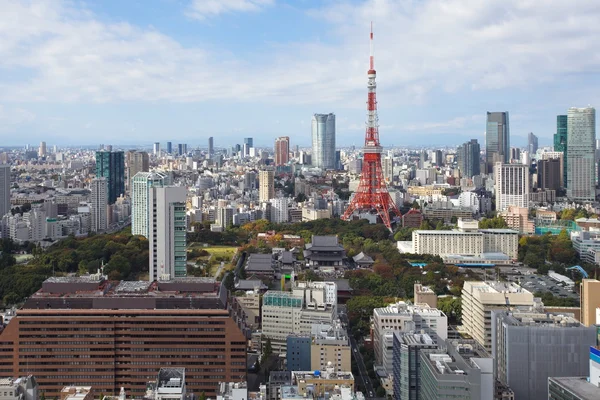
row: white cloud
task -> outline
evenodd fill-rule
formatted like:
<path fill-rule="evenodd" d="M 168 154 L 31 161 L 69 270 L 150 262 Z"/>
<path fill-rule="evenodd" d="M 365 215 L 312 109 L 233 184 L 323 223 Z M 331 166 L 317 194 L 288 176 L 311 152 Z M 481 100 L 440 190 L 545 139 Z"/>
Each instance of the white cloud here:
<path fill-rule="evenodd" d="M 481 115 L 477 115 L 457 117 L 446 121 L 430 122 L 423 122 L 409 123 L 402 126 L 402 129 L 408 131 L 422 131 L 448 129 L 453 129 L 464 128 L 473 124 L 481 126 L 485 120 L 484 114 Z"/>
<path fill-rule="evenodd" d="M 222 14 L 237 12 L 256 12 L 262 9 L 262 8 L 273 4 L 275 0 L 193 0 L 186 12 L 186 15 L 195 19 L 202 20 Z"/>
<path fill-rule="evenodd" d="M 5 130 L 10 130 L 18 126 L 30 123 L 36 119 L 36 115 L 29 111 L 21 108 L 15 107 L 7 107 L 1 104 L 0 105 L 0 130 L 7 131 Z"/>
<path fill-rule="evenodd" d="M 0 21 L 0 71 L 23 72 L 27 78 L 6 80 L 0 75 L 0 102 L 158 102 L 201 102 L 221 99 L 279 104 L 304 104 L 364 108 L 368 46 L 368 20 L 374 20 L 376 64 L 380 94 L 386 97 L 385 108 L 407 104 L 427 104 L 433 91 L 457 92 L 462 90 L 485 91 L 507 88 L 522 88 L 584 74 L 596 74 L 600 66 L 600 57 L 595 38 L 600 36 L 600 8 L 595 0 L 562 1 L 554 0 L 431 0 L 425 1 L 373 0 L 358 4 L 340 1 L 308 13 L 315 18 L 324 19 L 331 28 L 328 40 L 315 43 L 274 43 L 256 50 L 256 57 L 269 55 L 269 64 L 250 62 L 201 42 L 195 47 L 186 47 L 174 39 L 152 28 L 143 28 L 126 23 L 103 22 L 89 11 L 75 8 L 74 3 L 57 0 L 3 3 L 3 17 Z M 274 2 L 270 0 L 211 0 L 193 2 L 191 10 L 197 10 L 196 18 L 206 18 L 224 13 L 257 11 Z"/>

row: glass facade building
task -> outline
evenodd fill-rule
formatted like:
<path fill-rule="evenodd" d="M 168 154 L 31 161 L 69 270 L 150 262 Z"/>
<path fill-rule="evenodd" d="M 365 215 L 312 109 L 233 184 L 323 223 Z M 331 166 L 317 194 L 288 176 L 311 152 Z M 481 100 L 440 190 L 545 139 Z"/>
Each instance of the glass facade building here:
<path fill-rule="evenodd" d="M 595 122 L 595 109 L 591 107 L 584 108 L 569 108 L 567 118 L 568 118 L 567 131 L 567 146 L 569 154 L 567 162 L 567 196 L 569 200 L 582 201 L 595 201 L 595 147 L 596 143 Z"/>
<path fill-rule="evenodd" d="M 510 153 L 510 141 L 509 120 L 509 116 L 508 112 L 487 112 L 486 135 L 486 173 L 489 174 L 493 173 L 494 166 L 496 162 L 509 163 Z"/>
<path fill-rule="evenodd" d="M 462 176 L 470 178 L 480 174 L 480 146 L 476 139 L 472 139 L 458 148 L 458 161 Z"/>
<path fill-rule="evenodd" d="M 567 115 L 557 115 L 557 131 L 554 137 L 554 151 L 558 151 L 563 152 L 563 182 L 565 186 L 567 183 L 567 160 L 568 156 L 567 151 L 568 120 L 568 119 Z"/>
<path fill-rule="evenodd" d="M 335 115 L 331 113 L 329 114 L 314 114 L 312 121 L 312 166 L 325 170 L 328 169 L 335 169 L 336 165 L 335 140 Z"/>
<path fill-rule="evenodd" d="M 125 194 L 125 163 L 124 152 L 120 151 L 96 151 L 96 177 L 99 178 L 103 177 L 106 178 L 108 187 L 108 204 L 112 204 L 115 203 L 118 197 Z"/>

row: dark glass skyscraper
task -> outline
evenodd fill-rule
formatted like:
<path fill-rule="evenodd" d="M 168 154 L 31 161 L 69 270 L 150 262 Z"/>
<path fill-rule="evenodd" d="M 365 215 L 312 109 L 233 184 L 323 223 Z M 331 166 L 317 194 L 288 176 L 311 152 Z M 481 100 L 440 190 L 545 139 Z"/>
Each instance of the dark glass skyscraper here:
<path fill-rule="evenodd" d="M 166 145 L 166 150 L 167 154 L 172 154 L 172 142 L 167 142 Z"/>
<path fill-rule="evenodd" d="M 554 151 L 558 151 L 563 152 L 563 182 L 566 188 L 567 184 L 567 162 L 568 154 L 567 143 L 568 121 L 568 115 L 557 115 L 557 131 L 554 137 Z"/>
<path fill-rule="evenodd" d="M 487 112 L 486 131 L 486 174 L 493 174 L 495 162 L 509 163 L 510 155 L 510 143 L 509 120 L 509 116 L 508 112 Z"/>
<path fill-rule="evenodd" d="M 124 153 L 121 151 L 96 151 L 96 177 L 106 177 L 108 188 L 108 204 L 113 204 L 119 196 L 125 193 L 125 170 Z"/>
<path fill-rule="evenodd" d="M 529 151 L 531 157 L 533 157 L 537 151 L 538 149 L 538 137 L 534 134 L 531 131 L 528 135 L 528 153 Z"/>
<path fill-rule="evenodd" d="M 470 178 L 480 174 L 480 145 L 476 139 L 472 139 L 458 148 L 458 163 L 462 176 Z"/>
<path fill-rule="evenodd" d="M 213 137 L 209 137 L 208 140 L 208 155 L 210 159 L 213 156 L 214 152 L 214 141 Z"/>

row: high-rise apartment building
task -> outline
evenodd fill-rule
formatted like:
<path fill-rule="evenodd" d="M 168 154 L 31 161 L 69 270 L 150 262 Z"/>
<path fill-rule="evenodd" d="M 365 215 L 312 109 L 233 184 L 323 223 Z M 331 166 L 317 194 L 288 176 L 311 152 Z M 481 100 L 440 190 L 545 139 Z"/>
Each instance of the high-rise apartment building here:
<path fill-rule="evenodd" d="M 567 171 L 568 149 L 568 145 L 567 141 L 568 135 L 568 115 L 557 115 L 557 131 L 554 137 L 554 152 L 563 152 L 563 185 L 567 185 Z"/>
<path fill-rule="evenodd" d="M 448 326 L 447 317 L 442 311 L 435 308 L 430 308 L 427 304 L 410 305 L 402 301 L 382 308 L 377 308 L 373 310 L 373 344 L 375 355 L 375 368 L 387 375 L 393 375 L 393 340 L 394 332 L 423 332 L 429 334 L 434 334 L 444 340 L 448 337 Z"/>
<path fill-rule="evenodd" d="M 486 131 L 486 169 L 485 173 L 489 174 L 493 173 L 494 167 L 497 162 L 505 163 L 509 163 L 510 151 L 510 141 L 509 120 L 509 116 L 508 112 L 487 112 Z"/>
<path fill-rule="evenodd" d="M 170 142 L 166 142 L 166 150 L 167 154 L 172 154 L 172 142 L 168 141 Z"/>
<path fill-rule="evenodd" d="M 585 108 L 570 108 L 568 111 L 568 123 L 567 146 L 568 150 L 567 169 L 567 196 L 570 200 L 579 201 L 595 201 L 595 142 L 596 138 L 595 125 L 595 109 L 591 107 Z"/>
<path fill-rule="evenodd" d="M 290 198 L 285 197 L 283 198 L 271 199 L 271 217 L 270 221 L 274 223 L 285 223 L 289 222 L 289 214 Z"/>
<path fill-rule="evenodd" d="M 98 232 L 105 231 L 108 226 L 108 216 L 107 212 L 108 206 L 108 183 L 106 178 L 94 178 L 91 183 L 91 232 Z"/>
<path fill-rule="evenodd" d="M 562 176 L 561 172 L 562 168 L 562 160 L 559 158 L 555 158 L 551 159 L 546 159 L 538 160 L 537 167 L 537 184 L 539 189 L 546 190 L 558 190 L 561 186 Z"/>
<path fill-rule="evenodd" d="M 274 155 L 274 161 L 276 166 L 282 166 L 288 164 L 289 161 L 290 143 L 289 137 L 285 136 L 283 137 L 278 137 L 275 142 Z"/>
<path fill-rule="evenodd" d="M 312 121 L 312 166 L 323 169 L 323 170 L 335 168 L 335 151 L 336 137 L 335 124 L 335 115 L 331 113 L 329 114 L 314 114 Z"/>
<path fill-rule="evenodd" d="M 534 156 L 538 149 L 538 137 L 534 134 L 531 131 L 528 135 L 528 151 L 531 156 Z"/>
<path fill-rule="evenodd" d="M 131 230 L 133 235 L 141 235 L 149 239 L 149 222 L 151 217 L 149 212 L 151 209 L 149 201 L 149 191 L 151 187 L 160 187 L 165 186 L 166 174 L 159 172 L 139 172 L 132 178 L 131 197 Z"/>
<path fill-rule="evenodd" d="M 580 315 L 581 323 L 585 326 L 591 326 L 599 322 L 596 319 L 596 311 L 600 306 L 600 281 L 593 279 L 583 279 L 580 285 L 580 304 L 581 310 Z"/>
<path fill-rule="evenodd" d="M 495 166 L 494 171 L 496 202 L 496 211 L 504 211 L 511 205 L 521 207 L 528 207 L 530 187 L 530 183 L 529 166 L 522 164 L 505 164 L 498 162 Z"/>
<path fill-rule="evenodd" d="M 153 146 L 153 155 L 155 156 L 159 156 L 160 154 L 160 144 L 159 142 L 155 142 Z"/>
<path fill-rule="evenodd" d="M 491 312 L 494 310 L 500 310 L 515 306 L 534 306 L 534 297 L 532 293 L 514 283 L 490 281 L 483 282 L 479 281 L 466 281 L 463 286 L 461 298 L 462 302 L 462 321 L 465 332 L 468 334 L 480 344 L 488 351 L 492 351 L 492 345 Z"/>
<path fill-rule="evenodd" d="M 186 201 L 187 189 L 183 187 L 168 186 L 164 187 L 150 187 L 148 192 L 149 216 L 149 263 L 150 267 L 149 276 L 150 281 L 160 280 L 172 278 L 185 277 L 187 269 L 186 238 Z"/>
<path fill-rule="evenodd" d="M 496 310 L 491 313 L 492 346 L 497 380 L 512 389 L 516 399 L 548 400 L 548 377 L 587 376 L 589 372 L 589 348 L 596 345 L 597 336 L 596 327 L 585 327 L 571 315 L 555 314 L 528 309 Z"/>
<path fill-rule="evenodd" d="M 461 172 L 462 176 L 470 178 L 480 174 L 480 146 L 476 139 L 471 139 L 470 141 L 466 142 L 458 148 L 458 158 L 459 168 Z"/>
<path fill-rule="evenodd" d="M 38 152 L 38 156 L 41 158 L 46 156 L 47 155 L 47 151 L 46 142 L 42 141 L 39 146 Z"/>
<path fill-rule="evenodd" d="M 226 309 L 225 295 L 215 280 L 208 278 L 191 278 L 153 283 L 148 281 L 109 281 L 100 274 L 84 277 L 51 277 L 42 284 L 42 289 L 28 299 L 0 334 L 1 364 L 4 376 L 25 376 L 35 374 L 41 392 L 49 398 L 59 397 L 63 386 L 92 386 L 97 393 L 119 393 L 122 386 L 132 397 L 141 398 L 146 393 L 147 383 L 155 378 L 159 369 L 165 367 L 186 367 L 185 381 L 188 391 L 213 397 L 219 382 L 246 381 L 246 339 Z"/>
<path fill-rule="evenodd" d="M 274 194 L 274 170 L 270 169 L 259 170 L 259 202 L 266 202 L 275 197 Z"/>
<path fill-rule="evenodd" d="M 6 164 L 0 164 L 0 219 L 5 215 L 10 212 L 11 208 L 10 197 L 10 185 L 11 181 L 10 176 L 10 165 Z"/>
<path fill-rule="evenodd" d="M 211 158 L 214 154 L 214 141 L 213 137 L 209 137 L 208 140 L 208 157 Z"/>
<path fill-rule="evenodd" d="M 566 182 L 566 172 L 565 165 L 564 161 L 565 153 L 558 151 L 551 151 L 549 152 L 547 151 L 542 153 L 542 160 L 547 160 L 558 159 L 560 168 L 559 173 L 559 187 L 564 189 Z M 538 187 L 541 187 L 539 180 L 539 175 L 538 178 Z M 539 172 L 539 160 L 538 162 L 538 174 Z M 550 166 L 551 170 L 554 166 Z"/>
<path fill-rule="evenodd" d="M 106 178 L 108 189 L 108 203 L 113 204 L 118 197 L 125 194 L 125 166 L 124 153 L 121 151 L 104 151 L 96 151 L 96 177 L 102 177 Z"/>
<path fill-rule="evenodd" d="M 131 190 L 131 181 L 134 176 L 139 172 L 149 172 L 149 156 L 147 152 L 141 151 L 128 151 L 126 154 L 126 168 L 127 172 L 126 177 L 126 186 L 128 190 Z"/>

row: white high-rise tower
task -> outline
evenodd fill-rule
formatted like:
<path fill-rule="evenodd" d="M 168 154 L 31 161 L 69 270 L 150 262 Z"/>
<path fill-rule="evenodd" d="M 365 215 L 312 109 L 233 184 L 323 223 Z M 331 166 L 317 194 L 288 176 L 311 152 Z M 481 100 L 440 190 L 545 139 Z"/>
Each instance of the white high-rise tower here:
<path fill-rule="evenodd" d="M 568 110 L 567 123 L 567 147 L 568 151 L 567 164 L 567 196 L 570 200 L 581 201 L 595 201 L 595 142 L 596 138 L 595 125 L 595 109 L 592 107 L 585 108 L 571 108 Z"/>
<path fill-rule="evenodd" d="M 167 175 L 161 172 L 138 172 L 132 179 L 132 183 L 131 194 L 132 198 L 131 205 L 132 209 L 131 211 L 132 235 L 141 235 L 147 238 L 149 237 L 148 231 L 149 227 L 149 199 L 148 195 L 150 187 L 161 187 L 165 185 L 165 179 L 167 179 Z"/>
<path fill-rule="evenodd" d="M 323 169 L 334 169 L 336 160 L 335 148 L 336 144 L 335 139 L 335 115 L 332 113 L 328 114 L 314 114 L 312 121 L 312 166 Z"/>

